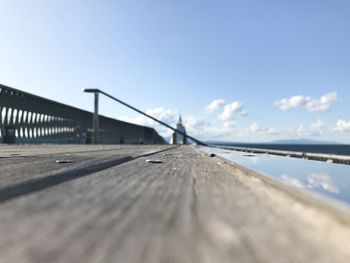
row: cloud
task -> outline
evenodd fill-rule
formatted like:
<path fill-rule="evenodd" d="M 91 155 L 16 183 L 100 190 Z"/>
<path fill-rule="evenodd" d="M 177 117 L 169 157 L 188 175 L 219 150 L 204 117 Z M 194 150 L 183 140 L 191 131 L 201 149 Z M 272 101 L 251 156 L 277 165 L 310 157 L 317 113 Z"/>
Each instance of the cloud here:
<path fill-rule="evenodd" d="M 312 123 L 308 126 L 300 125 L 296 127 L 291 127 L 284 129 L 278 129 L 270 127 L 266 127 L 262 126 L 255 122 L 251 123 L 246 129 L 242 130 L 239 134 L 240 137 L 260 138 L 260 139 L 264 138 L 273 140 L 280 139 L 296 139 L 312 137 L 320 136 L 327 128 L 325 124 L 320 120 L 315 121 L 317 122 Z"/>
<path fill-rule="evenodd" d="M 189 116 L 184 118 L 184 125 L 188 133 L 192 136 L 196 138 L 202 138 L 208 140 L 213 140 L 217 139 L 222 140 L 226 138 L 230 138 L 234 133 L 236 128 L 235 123 L 232 121 L 226 121 L 220 126 L 214 125 L 206 120 L 193 116 Z"/>
<path fill-rule="evenodd" d="M 145 116 L 140 114 L 141 115 L 139 115 L 135 117 L 130 117 L 124 116 L 117 118 L 121 120 L 132 123 L 138 124 L 143 126 L 147 126 L 155 128 L 161 136 L 167 137 L 171 136 L 172 132 L 171 130 Z M 177 122 L 179 115 L 178 111 L 170 109 L 167 109 L 163 107 L 157 107 L 155 108 L 147 109 L 146 112 L 149 115 L 172 126 Z"/>
<path fill-rule="evenodd" d="M 306 98 L 304 96 L 298 95 L 300 96 L 293 96 L 288 99 L 283 99 L 279 101 L 276 101 L 275 104 L 280 110 L 285 111 L 289 110 L 290 108 L 294 108 L 302 105 L 306 103 L 305 102 Z"/>
<path fill-rule="evenodd" d="M 171 109 L 167 109 L 163 107 L 156 107 L 158 108 L 147 109 L 146 112 L 149 115 L 168 124 L 170 124 L 175 123 L 178 119 L 179 114 L 178 112 Z M 142 125 L 148 126 L 158 124 L 158 123 L 143 115 L 139 115 L 135 117 L 129 117 L 123 116 L 119 118 L 121 120 Z"/>
<path fill-rule="evenodd" d="M 221 127 L 214 127 L 210 126 L 209 128 L 205 130 L 205 134 L 208 138 L 221 140 L 232 137 L 235 133 L 236 129 L 236 125 L 235 124 L 233 121 L 225 121 L 222 125 Z"/>
<path fill-rule="evenodd" d="M 331 92 L 322 96 L 318 100 L 317 98 L 307 97 L 300 95 L 291 97 L 286 99 L 286 98 L 283 99 L 275 102 L 275 104 L 280 110 L 284 111 L 301 106 L 303 106 L 307 111 L 312 112 L 324 111 L 329 109 L 336 100 L 337 98 L 337 93 L 335 92 Z"/>
<path fill-rule="evenodd" d="M 293 178 L 285 174 L 280 177 L 283 182 L 289 185 L 299 188 L 306 188 L 303 182 L 300 180 L 296 178 Z"/>
<path fill-rule="evenodd" d="M 240 113 L 242 117 L 244 117 L 248 115 L 248 112 L 247 111 L 243 109 Z"/>
<path fill-rule="evenodd" d="M 224 110 L 220 116 L 220 121 L 204 117 L 192 116 L 183 116 L 183 122 L 188 134 L 196 138 L 204 140 L 256 140 L 263 140 L 292 139 L 305 138 L 319 136 L 327 129 L 326 125 L 320 120 L 314 122 L 307 126 L 303 125 L 281 129 L 263 126 L 255 122 L 251 123 L 248 127 L 238 129 L 237 126 L 232 117 L 236 114 L 242 115 L 245 111 L 242 103 L 237 101 L 226 105 Z M 179 114 L 177 110 L 162 107 L 147 109 L 146 113 L 174 127 L 178 120 Z M 142 115 L 139 115 L 134 117 L 120 117 L 121 120 L 155 128 L 161 136 L 168 137 L 172 135 L 172 131 L 166 128 L 154 121 Z M 338 126 L 337 130 L 340 130 L 340 126 L 346 126 L 344 125 L 340 125 L 346 121 L 338 122 Z M 350 123 L 348 129 L 350 130 Z"/>
<path fill-rule="evenodd" d="M 331 92 L 333 93 L 328 93 L 322 96 L 321 97 L 319 100 L 315 99 L 308 100 L 306 104 L 306 108 L 307 110 L 312 112 L 319 111 L 323 111 L 327 110 L 331 107 L 332 103 L 336 101 L 337 97 L 337 93 L 335 92 Z"/>
<path fill-rule="evenodd" d="M 280 177 L 283 182 L 298 188 L 307 188 L 311 189 L 316 188 L 321 188 L 321 189 L 331 193 L 339 193 L 340 188 L 332 179 L 329 175 L 320 173 L 312 173 L 306 176 L 306 182 L 303 182 L 304 180 L 303 181 L 297 178 L 290 177 L 289 175 L 285 174 L 284 174 Z"/>
<path fill-rule="evenodd" d="M 234 122 L 230 121 L 225 121 L 227 122 L 224 122 L 222 129 L 225 131 L 233 131 L 236 127 Z"/>
<path fill-rule="evenodd" d="M 308 184 L 307 187 L 310 188 L 321 188 L 326 191 L 333 193 L 339 193 L 339 186 L 333 181 L 331 177 L 325 174 L 321 174 L 313 173 L 309 175 L 308 174 L 307 180 Z"/>
<path fill-rule="evenodd" d="M 253 123 L 249 126 L 248 131 L 252 132 L 253 133 L 259 132 L 261 129 L 261 127 L 255 122 Z"/>
<path fill-rule="evenodd" d="M 337 120 L 334 130 L 337 131 L 343 132 L 346 131 L 350 131 L 350 121 L 347 121 L 343 119 L 338 119 L 340 120 Z"/>
<path fill-rule="evenodd" d="M 276 129 L 272 128 L 263 127 L 258 124 L 259 123 L 253 122 L 248 128 L 244 130 L 240 133 L 240 136 L 245 137 L 243 136 L 256 135 L 258 134 L 262 136 L 273 135 L 279 135 L 280 133 L 280 131 Z"/>
<path fill-rule="evenodd" d="M 186 129 L 187 133 L 195 138 L 202 139 L 220 139 L 227 138 L 231 137 L 235 129 L 236 129 L 235 124 L 233 121 L 228 120 L 218 125 L 212 125 L 212 123 L 203 118 L 199 118 L 195 116 L 185 116 L 183 119 L 183 123 Z M 173 131 L 164 127 L 156 122 L 142 115 L 139 115 L 135 117 L 119 117 L 120 120 L 141 125 L 155 128 L 160 135 L 164 137 L 170 137 Z M 178 111 L 161 107 L 149 109 L 146 112 L 146 113 L 174 127 L 178 120 L 179 115 Z"/>
<path fill-rule="evenodd" d="M 311 123 L 309 127 L 305 127 L 305 126 L 301 124 L 296 128 L 290 128 L 289 131 L 289 137 L 296 138 L 316 137 L 321 135 L 323 131 L 327 128 L 325 124 L 320 120 L 317 121 L 313 123 Z"/>
<path fill-rule="evenodd" d="M 244 107 L 242 103 L 238 101 L 234 101 L 234 102 L 225 105 L 223 112 L 219 115 L 219 119 L 223 121 L 227 121 L 232 118 L 235 114 L 239 113 L 244 116 L 245 115 L 248 113 L 244 110 Z"/>
<path fill-rule="evenodd" d="M 253 122 L 246 128 L 237 133 L 238 137 L 245 140 L 253 140 L 253 141 L 266 139 L 270 140 L 278 138 L 281 136 L 281 131 L 273 128 L 266 127 L 260 126 L 257 122 Z"/>
<path fill-rule="evenodd" d="M 160 120 L 166 123 L 173 123 L 177 121 L 179 116 L 179 114 L 178 112 L 171 109 L 166 109 L 163 107 L 156 107 L 158 108 L 148 109 L 146 112 L 147 114 Z M 147 119 L 149 120 L 148 117 Z"/>
<path fill-rule="evenodd" d="M 211 124 L 202 119 L 200 119 L 194 116 L 189 116 L 184 118 L 183 123 L 187 131 L 187 133 L 191 134 L 195 134 L 200 132 L 199 131 L 207 129 L 210 125 Z"/>
<path fill-rule="evenodd" d="M 323 123 L 319 118 L 314 124 L 313 122 L 310 126 L 310 129 L 316 131 L 321 131 L 325 129 L 326 127 L 325 123 Z"/>
<path fill-rule="evenodd" d="M 224 104 L 224 100 L 222 99 L 217 99 L 213 101 L 210 104 L 205 107 L 205 110 L 210 113 L 214 111 Z"/>

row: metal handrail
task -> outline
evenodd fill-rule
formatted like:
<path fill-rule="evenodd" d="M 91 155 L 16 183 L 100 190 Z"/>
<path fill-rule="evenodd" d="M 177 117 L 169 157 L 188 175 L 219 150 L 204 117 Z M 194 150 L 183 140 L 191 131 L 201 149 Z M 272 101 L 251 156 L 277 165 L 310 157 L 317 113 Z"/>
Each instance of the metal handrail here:
<path fill-rule="evenodd" d="M 84 92 L 99 93 L 100 93 L 108 97 L 113 100 L 114 100 L 131 109 L 145 116 L 174 131 L 175 132 L 180 134 L 186 138 L 186 137 L 190 139 L 198 144 L 203 146 L 207 146 L 207 144 L 177 129 L 172 127 L 166 123 L 146 113 L 115 97 L 101 90 L 97 89 L 83 89 Z"/>

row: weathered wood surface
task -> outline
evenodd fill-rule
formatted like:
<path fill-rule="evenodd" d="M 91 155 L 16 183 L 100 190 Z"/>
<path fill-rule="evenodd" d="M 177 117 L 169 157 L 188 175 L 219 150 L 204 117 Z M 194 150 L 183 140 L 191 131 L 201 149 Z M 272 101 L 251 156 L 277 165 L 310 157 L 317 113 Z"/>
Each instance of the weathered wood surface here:
<path fill-rule="evenodd" d="M 0 205 L 0 262 L 198 262 L 350 262 L 350 220 L 339 220 L 333 215 L 297 199 L 293 196 L 230 164 L 219 158 L 211 158 L 191 146 L 172 147 L 168 146 L 70 146 L 12 147 L 3 146 L 0 150 Z M 59 159 L 70 159 L 72 163 L 55 163 Z M 163 163 L 146 163 L 147 159 L 159 160 Z"/>

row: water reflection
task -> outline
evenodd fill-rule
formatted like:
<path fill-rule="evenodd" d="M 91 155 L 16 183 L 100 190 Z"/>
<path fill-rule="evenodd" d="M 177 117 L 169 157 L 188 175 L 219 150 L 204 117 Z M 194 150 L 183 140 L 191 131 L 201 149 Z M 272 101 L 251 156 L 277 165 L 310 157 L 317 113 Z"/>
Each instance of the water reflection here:
<path fill-rule="evenodd" d="M 264 154 L 249 154 L 241 152 L 224 150 L 215 148 L 203 147 L 202 149 L 210 153 L 214 153 L 241 165 L 261 173 L 279 180 L 291 186 L 319 193 L 332 198 L 337 199 L 350 204 L 350 166 L 346 165 L 316 161 Z"/>
<path fill-rule="evenodd" d="M 302 181 L 296 178 L 292 178 L 289 176 L 285 174 L 283 174 L 280 178 L 282 182 L 283 182 L 289 185 L 299 188 L 306 188 L 306 187 Z"/>
<path fill-rule="evenodd" d="M 323 174 L 311 173 L 313 174 L 308 175 L 307 180 L 308 184 L 307 187 L 310 188 L 318 188 L 316 187 L 322 188 L 322 189 L 331 193 L 339 193 L 339 188 L 340 188 L 332 179 L 329 175 Z"/>
<path fill-rule="evenodd" d="M 307 189 L 320 188 L 317 190 L 323 190 L 328 192 L 333 193 L 339 194 L 339 191 L 340 187 L 334 182 L 330 176 L 325 174 L 312 173 L 307 176 L 305 181 L 303 181 L 297 178 L 292 177 L 286 174 L 283 174 L 280 178 L 281 181 L 289 185 L 299 188 L 309 188 Z"/>

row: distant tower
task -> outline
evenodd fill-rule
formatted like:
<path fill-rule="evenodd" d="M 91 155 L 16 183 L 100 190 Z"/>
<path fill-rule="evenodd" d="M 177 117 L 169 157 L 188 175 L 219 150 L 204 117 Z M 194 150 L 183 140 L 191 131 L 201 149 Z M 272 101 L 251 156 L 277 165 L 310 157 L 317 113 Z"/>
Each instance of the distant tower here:
<path fill-rule="evenodd" d="M 187 137 L 177 132 L 174 132 L 173 134 L 173 138 L 172 143 L 175 144 L 186 144 L 187 142 Z M 178 123 L 176 125 L 176 129 L 186 135 L 186 131 L 184 125 L 183 127 L 182 121 L 181 114 L 179 117 Z"/>

